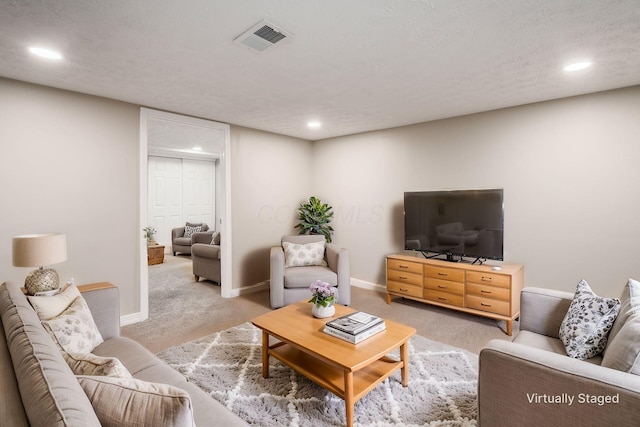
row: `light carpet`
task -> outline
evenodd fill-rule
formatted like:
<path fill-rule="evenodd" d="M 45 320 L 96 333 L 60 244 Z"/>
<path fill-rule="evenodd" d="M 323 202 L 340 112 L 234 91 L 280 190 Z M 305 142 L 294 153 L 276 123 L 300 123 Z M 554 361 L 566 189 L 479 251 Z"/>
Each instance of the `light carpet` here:
<path fill-rule="evenodd" d="M 345 419 L 344 401 L 290 369 L 274 358 L 270 358 L 270 378 L 262 379 L 261 356 L 261 331 L 248 322 L 241 325 L 159 352 L 158 356 L 251 425 L 260 426 L 325 426 L 344 425 Z M 470 352 L 415 335 L 409 342 L 409 387 L 402 387 L 400 372 L 396 372 L 356 403 L 354 420 L 355 426 L 475 426 L 477 414 L 476 398 L 478 357 Z M 397 352 L 391 356 L 399 358 Z"/>

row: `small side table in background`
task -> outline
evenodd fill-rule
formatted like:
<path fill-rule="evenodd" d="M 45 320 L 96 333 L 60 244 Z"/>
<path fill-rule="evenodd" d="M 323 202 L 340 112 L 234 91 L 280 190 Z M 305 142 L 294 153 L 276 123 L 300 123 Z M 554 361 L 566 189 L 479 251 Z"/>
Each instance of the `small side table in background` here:
<path fill-rule="evenodd" d="M 148 258 L 148 265 L 154 265 L 163 263 L 164 259 L 164 253 L 165 245 L 155 245 L 153 246 L 147 246 Z"/>

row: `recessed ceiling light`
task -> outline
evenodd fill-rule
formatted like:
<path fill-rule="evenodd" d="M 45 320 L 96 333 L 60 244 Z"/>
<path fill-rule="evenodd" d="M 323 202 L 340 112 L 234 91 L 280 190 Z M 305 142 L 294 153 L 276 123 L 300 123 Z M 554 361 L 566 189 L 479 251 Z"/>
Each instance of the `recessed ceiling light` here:
<path fill-rule="evenodd" d="M 318 121 L 309 121 L 307 124 L 308 127 L 314 129 L 320 128 L 321 127 L 321 123 Z"/>
<path fill-rule="evenodd" d="M 202 151 L 202 147 L 198 146 L 195 146 L 191 149 L 194 151 Z"/>
<path fill-rule="evenodd" d="M 564 70 L 568 72 L 578 71 L 587 68 L 591 66 L 591 62 L 585 61 L 581 62 L 579 62 L 568 65 L 564 67 Z"/>
<path fill-rule="evenodd" d="M 59 60 L 63 58 L 63 55 L 56 51 L 41 47 L 33 46 L 28 49 L 31 53 L 35 55 L 43 58 L 55 60 Z"/>

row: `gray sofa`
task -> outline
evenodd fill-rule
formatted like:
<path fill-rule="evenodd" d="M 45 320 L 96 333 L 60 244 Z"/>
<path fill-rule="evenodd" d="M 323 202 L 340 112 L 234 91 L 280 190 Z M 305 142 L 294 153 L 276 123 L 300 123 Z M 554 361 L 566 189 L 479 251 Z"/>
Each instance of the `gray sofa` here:
<path fill-rule="evenodd" d="M 526 287 L 521 294 L 520 332 L 513 341 L 491 340 L 480 353 L 478 388 L 478 420 L 481 427 L 502 426 L 599 426 L 603 425 L 620 426 L 638 425 L 640 418 L 640 376 L 602 366 L 602 355 L 583 361 L 568 357 L 559 336 L 560 326 L 573 298 L 573 293 L 531 287 Z"/>
<path fill-rule="evenodd" d="M 17 285 L 1 284 L 0 289 L 0 312 L 1 316 L 0 351 L 0 425 L 15 426 L 76 426 L 81 427 L 101 425 L 94 410 L 92 402 L 65 361 L 53 340 L 43 327 L 37 315 Z M 108 283 L 78 286 L 105 341 L 93 350 L 95 355 L 117 357 L 136 379 L 178 387 L 184 399 L 184 390 L 190 398 L 195 424 L 199 426 L 221 425 L 226 426 L 247 426 L 244 422 L 211 397 L 136 342 L 120 335 L 118 288 Z M 115 408 L 119 407 L 119 401 L 107 402 Z M 167 423 L 162 425 L 176 425 Z"/>
<path fill-rule="evenodd" d="M 215 282 L 221 285 L 221 258 L 220 233 L 214 233 L 213 237 L 202 233 L 195 233 L 199 236 L 195 236 L 193 244 L 191 248 L 192 270 L 197 282 L 201 277 Z"/>

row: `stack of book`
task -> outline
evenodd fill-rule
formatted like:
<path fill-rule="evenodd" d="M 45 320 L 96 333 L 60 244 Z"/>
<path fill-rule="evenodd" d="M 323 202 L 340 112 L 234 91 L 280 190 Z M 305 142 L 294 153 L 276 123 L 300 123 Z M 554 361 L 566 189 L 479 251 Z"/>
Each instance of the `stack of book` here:
<path fill-rule="evenodd" d="M 356 344 L 386 329 L 386 324 L 382 318 L 362 312 L 357 312 L 330 321 L 326 323 L 323 331 L 328 334 L 354 344 Z"/>

